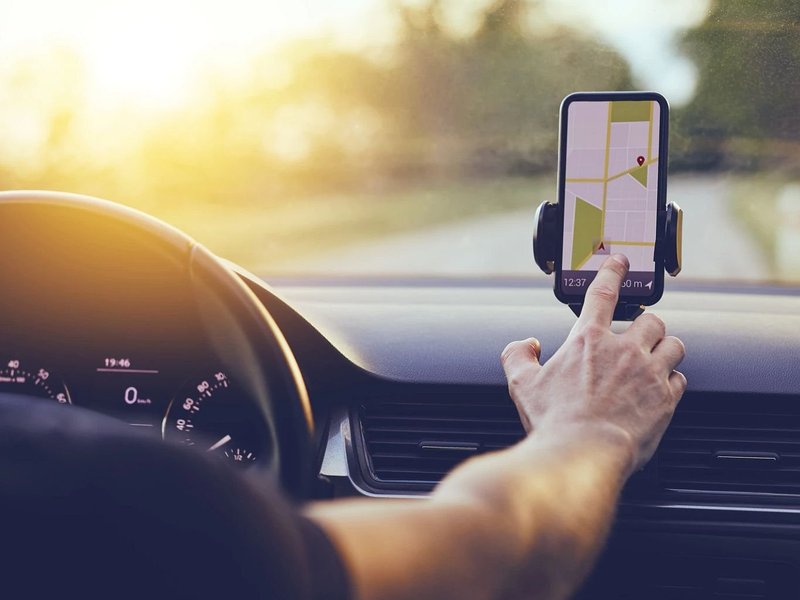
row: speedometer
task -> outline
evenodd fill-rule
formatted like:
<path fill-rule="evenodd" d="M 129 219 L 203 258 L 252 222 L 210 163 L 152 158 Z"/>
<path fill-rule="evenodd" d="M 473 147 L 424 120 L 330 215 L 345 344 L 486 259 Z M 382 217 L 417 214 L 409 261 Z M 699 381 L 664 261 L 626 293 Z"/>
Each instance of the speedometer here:
<path fill-rule="evenodd" d="M 238 466 L 247 466 L 258 462 L 265 465 L 264 454 L 267 445 L 267 432 L 262 417 L 253 402 L 221 371 L 216 371 L 209 376 L 194 380 L 181 391 L 171 402 L 162 426 L 164 440 L 173 440 L 186 445 L 196 447 L 217 455 Z"/>
<path fill-rule="evenodd" d="M 0 392 L 13 393 L 55 400 L 60 404 L 71 404 L 69 393 L 65 385 L 55 377 L 49 369 L 42 367 L 29 368 L 19 359 L 13 358 L 3 362 L 0 371 Z"/>

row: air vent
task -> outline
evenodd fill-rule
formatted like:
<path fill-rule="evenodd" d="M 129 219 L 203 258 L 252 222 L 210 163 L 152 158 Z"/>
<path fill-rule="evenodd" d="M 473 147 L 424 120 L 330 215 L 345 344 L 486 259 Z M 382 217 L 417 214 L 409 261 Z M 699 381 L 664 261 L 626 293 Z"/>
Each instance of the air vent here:
<path fill-rule="evenodd" d="M 800 497 L 800 397 L 752 395 L 688 394 L 681 403 L 651 467 L 657 465 L 657 482 L 648 477 L 628 487 L 628 498 L 633 499 L 641 494 L 664 493 L 684 494 L 700 492 L 720 497 L 739 498 L 744 494 L 772 494 L 784 500 L 794 495 Z M 429 490 L 459 463 L 472 456 L 510 446 L 524 436 L 515 407 L 505 393 L 499 392 L 457 394 L 446 392 L 370 399 L 359 406 L 356 415 L 361 435 L 358 447 L 365 477 L 379 488 L 398 491 L 406 489 Z"/>
<path fill-rule="evenodd" d="M 576 600 L 639 600 L 643 599 L 664 600 L 787 600 L 796 598 L 797 587 L 794 567 L 789 564 L 769 561 L 705 556 L 685 556 L 654 554 L 640 550 L 635 553 L 607 554 L 602 560 L 582 592 L 577 595 Z"/>
<path fill-rule="evenodd" d="M 682 402 L 658 451 L 658 471 L 661 485 L 669 490 L 731 493 L 785 494 L 800 495 L 800 397 L 707 394 L 702 396 L 688 395 Z"/>
<path fill-rule="evenodd" d="M 360 406 L 358 416 L 366 452 L 365 457 L 372 478 L 378 483 L 409 483 L 431 488 L 459 463 L 472 456 L 510 446 L 523 437 L 524 433 L 516 410 L 507 395 L 494 393 L 481 394 L 440 394 L 416 395 L 411 398 L 375 400 Z"/>

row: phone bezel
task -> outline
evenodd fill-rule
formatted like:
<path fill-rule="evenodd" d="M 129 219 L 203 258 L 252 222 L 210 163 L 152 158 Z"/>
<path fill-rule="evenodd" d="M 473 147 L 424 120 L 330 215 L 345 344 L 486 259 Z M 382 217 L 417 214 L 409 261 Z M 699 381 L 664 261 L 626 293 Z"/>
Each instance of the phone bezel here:
<path fill-rule="evenodd" d="M 666 208 L 668 157 L 669 105 L 665 97 L 656 92 L 578 92 L 567 95 L 562 102 L 559 113 L 559 138 L 557 220 L 559 231 L 558 253 L 555 258 L 554 292 L 557 299 L 566 304 L 582 304 L 586 294 L 567 294 L 561 290 L 563 248 L 566 151 L 569 106 L 574 102 L 585 101 L 591 102 L 626 101 L 655 101 L 660 105 L 658 182 L 657 195 L 656 236 L 654 252 L 655 260 L 654 284 L 652 293 L 646 296 L 621 294 L 619 302 L 623 304 L 648 305 L 654 304 L 663 296 L 664 280 L 664 247 L 665 241 L 664 224 Z"/>

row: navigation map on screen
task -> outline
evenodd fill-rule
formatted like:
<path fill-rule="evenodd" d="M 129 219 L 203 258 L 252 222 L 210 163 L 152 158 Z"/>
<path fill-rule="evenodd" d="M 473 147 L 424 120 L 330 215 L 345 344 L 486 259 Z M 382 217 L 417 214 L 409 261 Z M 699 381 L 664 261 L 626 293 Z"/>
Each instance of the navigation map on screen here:
<path fill-rule="evenodd" d="M 631 264 L 629 277 L 624 286 L 623 294 L 647 296 L 652 293 L 655 268 L 654 253 L 658 199 L 658 180 L 660 104 L 649 100 L 627 101 L 574 101 L 568 105 L 565 159 L 563 252 L 561 289 L 570 294 L 583 293 L 601 264 L 610 253 L 626 254 Z"/>

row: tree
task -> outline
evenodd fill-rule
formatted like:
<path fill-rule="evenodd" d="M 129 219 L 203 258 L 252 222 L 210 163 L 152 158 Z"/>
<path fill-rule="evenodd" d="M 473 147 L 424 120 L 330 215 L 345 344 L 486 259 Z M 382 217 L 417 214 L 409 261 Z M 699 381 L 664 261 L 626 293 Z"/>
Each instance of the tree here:
<path fill-rule="evenodd" d="M 781 158 L 781 140 L 796 140 L 800 135 L 800 114 L 797 103 L 800 93 L 800 38 L 797 33 L 800 22 L 800 4 L 792 0 L 746 1 L 737 2 L 718 2 L 702 24 L 687 33 L 682 46 L 698 66 L 699 80 L 695 97 L 687 107 L 676 114 L 676 134 L 683 137 L 687 153 L 686 162 L 699 161 L 700 166 L 757 166 L 762 158 Z"/>
<path fill-rule="evenodd" d="M 463 38 L 452 35 L 441 19 L 441 0 L 432 0 L 418 9 L 403 9 L 404 28 L 390 80 L 394 91 L 383 111 L 395 127 L 397 144 L 415 140 L 414 147 L 424 154 L 424 162 L 442 171 L 466 171 L 471 175 L 525 172 L 553 168 L 556 160 L 557 116 L 560 101 L 567 93 L 581 89 L 629 89 L 632 85 L 628 65 L 618 53 L 563 26 L 532 28 L 530 22 L 541 18 L 537 4 L 523 0 L 497 0 L 487 6 L 473 35 Z"/>

